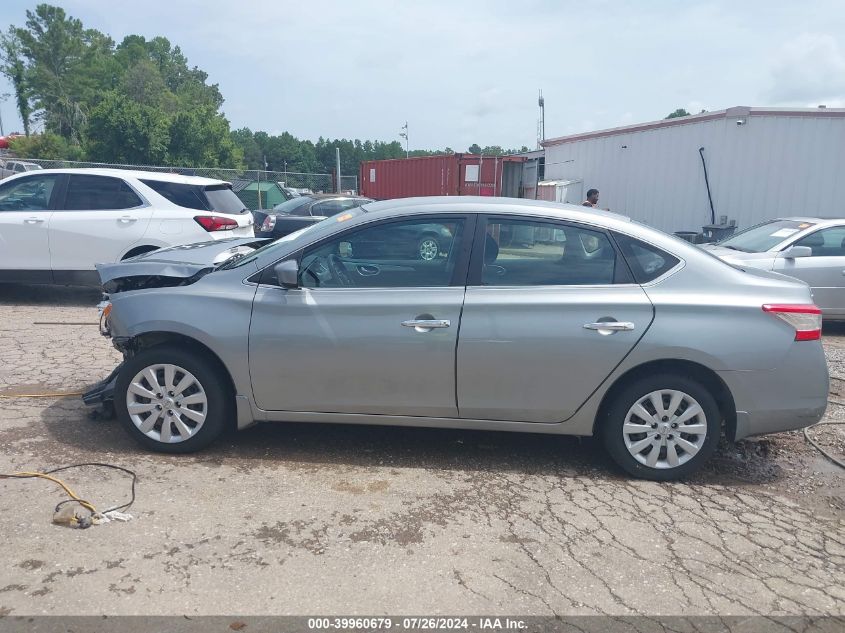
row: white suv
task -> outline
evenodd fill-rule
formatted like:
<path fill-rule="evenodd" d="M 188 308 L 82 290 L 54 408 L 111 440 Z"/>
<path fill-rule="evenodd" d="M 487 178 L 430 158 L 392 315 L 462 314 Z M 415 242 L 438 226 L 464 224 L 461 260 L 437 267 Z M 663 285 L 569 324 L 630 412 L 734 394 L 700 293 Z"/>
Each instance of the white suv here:
<path fill-rule="evenodd" d="M 99 283 L 94 264 L 115 262 L 163 247 L 234 237 L 253 236 L 252 214 L 233 192 L 229 183 L 212 179 L 172 174 L 114 169 L 52 169 L 11 176 L 0 183 L 0 282 L 75 284 Z"/>

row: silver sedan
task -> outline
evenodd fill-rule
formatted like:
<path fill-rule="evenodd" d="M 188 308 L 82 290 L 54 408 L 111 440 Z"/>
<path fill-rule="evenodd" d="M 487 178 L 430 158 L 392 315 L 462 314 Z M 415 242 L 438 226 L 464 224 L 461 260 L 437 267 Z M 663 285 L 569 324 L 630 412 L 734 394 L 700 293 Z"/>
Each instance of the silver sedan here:
<path fill-rule="evenodd" d="M 845 320 L 845 218 L 790 217 L 771 220 L 750 228 L 716 244 L 703 247 L 726 261 L 742 267 L 751 267 L 778 272 L 805 281 L 811 288 L 815 303 L 822 309 L 824 320 Z"/>
<path fill-rule="evenodd" d="M 152 450 L 180 453 L 204 448 L 230 426 L 245 428 L 259 421 L 372 424 L 598 436 L 618 465 L 632 475 L 663 481 L 694 472 L 713 452 L 722 433 L 732 439 L 805 427 L 819 421 L 827 404 L 828 374 L 820 340 L 821 316 L 806 284 L 771 272 L 733 267 L 692 245 L 619 216 L 573 206 L 513 199 L 453 197 L 412 199 L 366 204 L 270 243 L 241 239 L 166 249 L 98 269 L 111 301 L 103 305 L 102 328 L 126 358 L 111 376 L 85 395 L 86 403 L 113 402 L 120 422 L 137 441 Z M 420 227 L 436 225 L 445 237 L 429 260 L 400 244 L 382 245 L 382 236 L 417 241 Z"/>

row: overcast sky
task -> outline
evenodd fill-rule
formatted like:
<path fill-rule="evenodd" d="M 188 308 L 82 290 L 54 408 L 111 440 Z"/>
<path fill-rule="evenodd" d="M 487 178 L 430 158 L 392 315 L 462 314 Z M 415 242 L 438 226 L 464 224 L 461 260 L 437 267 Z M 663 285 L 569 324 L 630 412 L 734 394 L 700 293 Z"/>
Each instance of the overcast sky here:
<path fill-rule="evenodd" d="M 845 107 L 845 1 L 813 0 L 776 2 L 649 0 L 626 2 L 606 0 L 410 1 L 351 0 L 332 2 L 313 0 L 54 0 L 71 15 L 119 40 L 128 34 L 163 35 L 182 48 L 190 63 L 206 71 L 225 97 L 224 110 L 232 125 L 277 133 L 284 131 L 316 141 L 317 136 L 396 140 L 405 120 L 409 122 L 411 148 L 466 150 L 470 144 L 535 147 L 537 134 L 537 89 L 542 88 L 546 103 L 546 137 L 551 137 L 662 118 L 679 106 L 695 112 L 733 106 L 818 105 Z M 36 0 L 1 0 L 0 25 L 24 25 L 26 8 L 34 8 Z M 0 105 L 5 131 L 21 128 L 11 97 Z M 4 80 L 0 92 L 12 91 Z"/>

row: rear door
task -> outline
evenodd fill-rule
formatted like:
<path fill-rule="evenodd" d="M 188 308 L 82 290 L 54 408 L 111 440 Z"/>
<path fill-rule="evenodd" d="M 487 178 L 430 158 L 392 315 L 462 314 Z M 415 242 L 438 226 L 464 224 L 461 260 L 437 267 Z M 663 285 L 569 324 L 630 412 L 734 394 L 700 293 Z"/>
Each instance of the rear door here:
<path fill-rule="evenodd" d="M 550 423 L 564 421 L 572 415 L 635 346 L 653 320 L 653 307 L 642 288 L 632 281 L 632 276 L 610 236 L 601 229 L 528 217 L 504 216 L 487 218 L 477 229 L 471 271 L 464 305 L 457 357 L 457 386 L 459 413 L 462 418 Z"/>
<path fill-rule="evenodd" d="M 821 308 L 825 316 L 845 316 L 845 226 L 835 226 L 816 231 L 795 242 L 792 246 L 806 246 L 811 248 L 812 256 L 788 259 L 779 257 L 775 260 L 774 271 L 800 279 L 810 285 L 815 303 Z"/>
<path fill-rule="evenodd" d="M 121 178 L 96 175 L 70 174 L 64 198 L 51 218 L 49 229 L 51 262 L 54 271 L 94 271 L 94 264 L 115 262 L 145 235 L 152 213 L 151 207 Z"/>
<path fill-rule="evenodd" d="M 52 282 L 48 227 L 53 205 L 58 194 L 62 176 L 54 174 L 28 176 L 4 182 L 0 186 L 0 279 L 7 281 L 32 282 Z"/>

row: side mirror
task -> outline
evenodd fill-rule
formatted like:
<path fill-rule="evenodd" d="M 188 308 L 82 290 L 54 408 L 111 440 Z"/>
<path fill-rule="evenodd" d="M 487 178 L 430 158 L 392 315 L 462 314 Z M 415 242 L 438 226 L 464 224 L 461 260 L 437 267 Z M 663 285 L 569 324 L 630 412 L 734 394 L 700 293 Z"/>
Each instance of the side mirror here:
<path fill-rule="evenodd" d="M 812 248 L 807 246 L 793 246 L 781 252 L 781 257 L 788 259 L 807 257 L 812 256 Z"/>
<path fill-rule="evenodd" d="M 298 263 L 295 259 L 291 259 L 280 262 L 274 266 L 274 272 L 280 285 L 285 288 L 299 288 L 299 283 L 298 281 L 299 269 Z"/>

